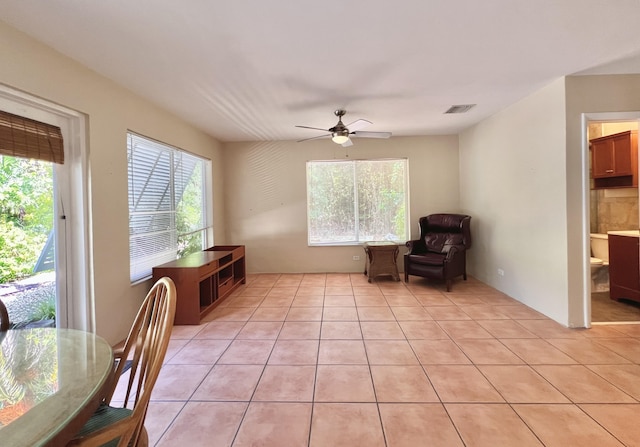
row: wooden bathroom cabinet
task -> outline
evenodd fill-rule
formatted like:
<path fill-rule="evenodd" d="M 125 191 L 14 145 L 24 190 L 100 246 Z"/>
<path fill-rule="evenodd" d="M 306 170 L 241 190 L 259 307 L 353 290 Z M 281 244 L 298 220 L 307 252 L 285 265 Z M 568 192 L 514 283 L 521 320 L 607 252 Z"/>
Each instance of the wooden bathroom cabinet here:
<path fill-rule="evenodd" d="M 215 246 L 153 268 L 153 280 L 157 281 L 160 277 L 168 276 L 175 282 L 177 294 L 177 301 L 175 319 L 175 324 L 196 325 L 200 323 L 201 319 L 218 305 L 237 288 L 242 284 L 246 283 L 245 262 L 245 248 L 242 244 L 235 246 Z"/>
<path fill-rule="evenodd" d="M 615 232 L 609 232 L 608 238 L 609 250 L 610 298 L 614 300 L 627 299 L 640 302 L 640 239 L 637 234 L 638 232 L 629 231 L 627 235 L 622 232 L 617 232 L 623 234 L 612 234 Z"/>
<path fill-rule="evenodd" d="M 636 187 L 638 184 L 638 152 L 637 131 L 631 130 L 589 140 L 590 141 L 592 178 L 594 189 L 625 187 Z"/>

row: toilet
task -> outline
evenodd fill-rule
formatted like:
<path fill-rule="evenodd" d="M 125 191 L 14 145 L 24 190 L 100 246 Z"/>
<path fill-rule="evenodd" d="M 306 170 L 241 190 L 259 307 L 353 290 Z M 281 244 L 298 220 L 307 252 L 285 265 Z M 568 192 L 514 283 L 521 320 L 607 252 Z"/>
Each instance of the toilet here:
<path fill-rule="evenodd" d="M 608 234 L 595 233 L 591 233 L 590 237 L 591 257 L 590 262 L 591 268 L 592 292 L 600 292 L 609 290 L 609 259 L 608 238 Z"/>

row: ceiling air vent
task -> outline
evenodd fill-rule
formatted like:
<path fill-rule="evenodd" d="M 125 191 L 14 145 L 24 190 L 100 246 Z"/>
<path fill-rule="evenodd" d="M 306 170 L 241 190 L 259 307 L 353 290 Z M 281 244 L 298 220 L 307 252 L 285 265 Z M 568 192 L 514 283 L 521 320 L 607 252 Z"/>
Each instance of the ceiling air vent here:
<path fill-rule="evenodd" d="M 460 113 L 465 113 L 475 106 L 477 104 L 465 104 L 461 105 L 454 105 L 449 108 L 446 112 L 443 113 L 447 114 Z"/>

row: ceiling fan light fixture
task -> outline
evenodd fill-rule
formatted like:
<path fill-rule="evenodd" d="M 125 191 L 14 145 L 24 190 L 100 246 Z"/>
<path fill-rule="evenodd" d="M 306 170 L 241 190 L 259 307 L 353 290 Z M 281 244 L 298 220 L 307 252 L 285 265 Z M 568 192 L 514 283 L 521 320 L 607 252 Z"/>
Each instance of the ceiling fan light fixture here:
<path fill-rule="evenodd" d="M 359 129 L 373 123 L 364 119 L 359 119 L 345 125 L 342 121 L 342 117 L 346 114 L 346 110 L 340 109 L 333 112 L 338 118 L 338 122 L 332 127 L 325 129 L 316 127 L 295 125 L 295 127 L 325 132 L 325 134 L 299 140 L 299 142 L 330 137 L 334 143 L 347 147 L 353 145 L 350 137 L 375 138 L 387 138 L 391 137 L 391 132 L 364 132 Z"/>
<path fill-rule="evenodd" d="M 336 131 L 332 133 L 332 141 L 337 144 L 342 144 L 348 141 L 349 139 L 349 132 L 348 130 L 345 130 L 341 131 Z"/>

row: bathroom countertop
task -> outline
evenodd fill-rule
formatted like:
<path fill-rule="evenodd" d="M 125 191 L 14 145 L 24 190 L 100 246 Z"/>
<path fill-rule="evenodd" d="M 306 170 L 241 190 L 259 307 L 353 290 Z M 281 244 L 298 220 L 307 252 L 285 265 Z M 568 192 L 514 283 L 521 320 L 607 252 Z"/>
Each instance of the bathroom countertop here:
<path fill-rule="evenodd" d="M 624 236 L 635 237 L 640 237 L 640 230 L 620 230 L 618 231 L 608 231 L 607 234 Z"/>

